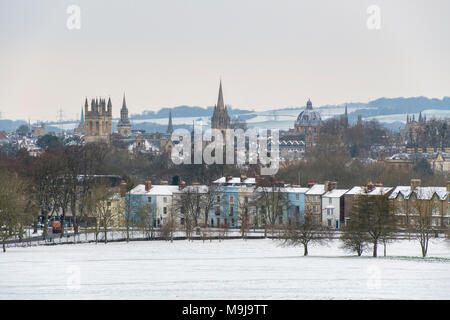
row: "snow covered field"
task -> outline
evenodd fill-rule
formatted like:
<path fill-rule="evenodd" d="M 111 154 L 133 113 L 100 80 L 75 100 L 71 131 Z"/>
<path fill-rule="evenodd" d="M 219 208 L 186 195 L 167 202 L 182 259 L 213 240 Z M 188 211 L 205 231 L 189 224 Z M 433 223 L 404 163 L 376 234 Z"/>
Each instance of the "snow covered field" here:
<path fill-rule="evenodd" d="M 338 241 L 331 242 L 329 246 L 310 246 L 310 256 L 302 257 L 302 248 L 280 247 L 278 241 L 264 239 L 260 240 L 233 240 L 205 242 L 174 241 L 173 243 L 161 241 L 148 241 L 125 243 L 62 245 L 9 248 L 5 254 L 0 254 L 0 299 L 7 299 L 450 299 L 450 247 L 441 239 L 432 240 L 429 251 L 430 258 L 424 260 L 420 258 L 420 247 L 418 242 L 406 240 L 388 245 L 388 257 L 372 258 L 368 256 L 356 257 L 341 250 Z M 381 245 L 379 255 L 384 253 Z"/>

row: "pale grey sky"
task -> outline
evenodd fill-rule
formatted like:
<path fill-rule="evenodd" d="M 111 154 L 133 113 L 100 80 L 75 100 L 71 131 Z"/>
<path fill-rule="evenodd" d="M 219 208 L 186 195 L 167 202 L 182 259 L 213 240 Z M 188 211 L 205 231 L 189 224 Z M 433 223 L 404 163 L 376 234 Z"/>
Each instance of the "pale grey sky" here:
<path fill-rule="evenodd" d="M 63 108 L 65 119 L 78 117 L 85 96 L 112 97 L 114 116 L 119 116 L 122 94 L 126 92 L 130 113 L 176 106 L 181 104 L 207 106 L 216 103 L 219 79 L 223 80 L 225 103 L 237 108 L 253 107 L 258 110 L 281 107 L 303 106 L 309 97 L 317 105 L 369 100 L 380 97 L 415 96 L 441 97 L 450 94 L 450 0 L 318 0 L 310 1 L 288 0 L 116 0 L 0 0 L 0 110 L 4 119 L 56 120 L 58 109 Z M 81 10 L 81 30 L 69 30 L 66 26 L 68 5 L 77 4 Z M 368 16 L 366 10 L 369 5 L 378 5 L 381 10 L 381 30 L 368 30 L 366 23 Z"/>

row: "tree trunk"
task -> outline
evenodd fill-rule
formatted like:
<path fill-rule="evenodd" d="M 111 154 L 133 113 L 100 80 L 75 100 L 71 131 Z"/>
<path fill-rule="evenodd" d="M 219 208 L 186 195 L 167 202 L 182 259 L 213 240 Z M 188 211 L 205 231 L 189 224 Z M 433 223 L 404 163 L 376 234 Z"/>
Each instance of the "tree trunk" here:
<path fill-rule="evenodd" d="M 48 235 L 48 213 L 46 212 L 44 212 L 43 218 L 44 222 L 43 237 L 43 238 L 45 241 Z"/>
<path fill-rule="evenodd" d="M 6 240 L 4 237 L 2 243 L 3 248 L 3 252 L 6 252 Z"/>
<path fill-rule="evenodd" d="M 65 228 L 65 220 L 66 210 L 67 209 L 63 208 L 62 216 L 61 227 L 61 233 L 60 237 L 62 238 L 64 236 Z"/>
<path fill-rule="evenodd" d="M 386 244 L 387 243 L 383 242 L 384 248 L 384 257 L 386 257 Z"/>
<path fill-rule="evenodd" d="M 308 248 L 307 244 L 304 244 L 304 256 L 307 256 L 308 254 Z"/>
<path fill-rule="evenodd" d="M 377 257 L 377 243 L 378 245 L 377 241 L 374 241 L 373 246 L 373 257 Z"/>

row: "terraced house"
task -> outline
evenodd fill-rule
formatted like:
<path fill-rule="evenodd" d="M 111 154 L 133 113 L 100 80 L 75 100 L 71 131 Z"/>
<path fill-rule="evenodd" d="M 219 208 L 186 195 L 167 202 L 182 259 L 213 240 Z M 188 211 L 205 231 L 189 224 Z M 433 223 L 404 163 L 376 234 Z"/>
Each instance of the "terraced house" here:
<path fill-rule="evenodd" d="M 393 202 L 395 213 L 397 215 L 399 223 L 405 230 L 412 229 L 417 222 L 420 213 L 423 215 L 428 215 L 431 219 L 431 225 L 438 230 L 446 230 L 450 224 L 450 180 L 445 187 L 437 187 L 431 186 L 425 187 L 421 187 L 421 179 L 412 179 L 409 186 L 397 186 L 389 197 Z"/>

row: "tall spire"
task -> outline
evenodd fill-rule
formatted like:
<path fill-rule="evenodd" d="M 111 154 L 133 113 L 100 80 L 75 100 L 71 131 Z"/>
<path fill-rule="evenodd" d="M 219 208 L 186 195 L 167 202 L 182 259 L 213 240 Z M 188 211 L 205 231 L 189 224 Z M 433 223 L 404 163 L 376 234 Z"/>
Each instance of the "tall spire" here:
<path fill-rule="evenodd" d="M 122 109 L 127 109 L 125 97 L 125 93 L 124 92 L 123 99 Z"/>
<path fill-rule="evenodd" d="M 81 111 L 81 117 L 80 122 L 83 123 L 84 123 L 84 111 L 82 106 Z M 87 100 L 86 101 L 87 103 Z"/>
<path fill-rule="evenodd" d="M 223 97 L 222 86 L 221 80 L 220 79 L 219 93 L 217 106 L 219 110 L 221 109 L 225 109 L 224 101 Z"/>
<path fill-rule="evenodd" d="M 219 93 L 217 105 L 214 108 L 213 117 L 212 115 L 211 122 L 211 127 L 214 129 L 225 129 L 230 127 L 230 119 L 228 114 L 227 109 L 225 106 L 223 97 L 222 84 L 220 80 L 219 91 Z"/>
<path fill-rule="evenodd" d="M 172 134 L 173 132 L 172 118 L 171 111 L 169 111 L 169 119 L 167 132 L 168 134 Z"/>

